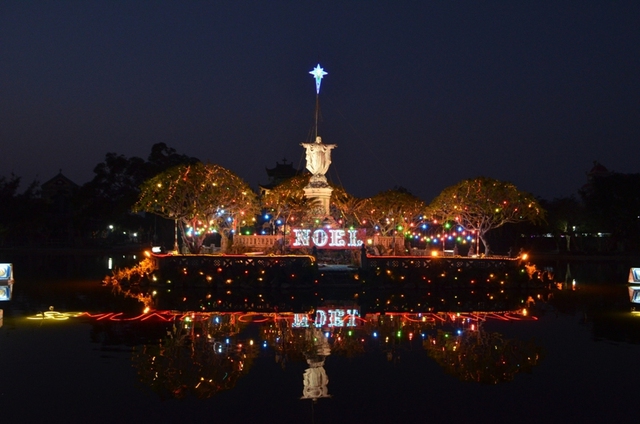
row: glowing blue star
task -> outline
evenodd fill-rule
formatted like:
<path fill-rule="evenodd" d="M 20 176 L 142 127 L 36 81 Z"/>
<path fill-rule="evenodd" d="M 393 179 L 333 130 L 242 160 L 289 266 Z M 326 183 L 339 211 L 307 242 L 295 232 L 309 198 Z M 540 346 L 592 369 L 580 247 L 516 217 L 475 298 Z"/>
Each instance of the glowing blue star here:
<path fill-rule="evenodd" d="M 308 72 L 315 77 L 316 83 L 316 89 L 318 95 L 320 90 L 321 81 L 324 75 L 327 75 L 328 73 L 324 71 L 322 67 L 318 64 L 317 65 L 312 71 Z"/>

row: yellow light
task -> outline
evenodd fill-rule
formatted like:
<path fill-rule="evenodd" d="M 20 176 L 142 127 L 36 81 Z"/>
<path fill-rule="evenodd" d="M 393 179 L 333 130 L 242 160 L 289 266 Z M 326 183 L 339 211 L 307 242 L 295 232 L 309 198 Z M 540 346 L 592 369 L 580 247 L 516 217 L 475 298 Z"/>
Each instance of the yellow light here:
<path fill-rule="evenodd" d="M 54 311 L 51 306 L 49 311 L 43 312 L 31 317 L 27 317 L 27 319 L 32 320 L 51 320 L 58 321 L 67 320 L 71 317 L 76 317 L 80 315 L 80 313 L 66 313 Z"/>
<path fill-rule="evenodd" d="M 148 251 L 144 251 L 144 255 L 149 258 L 150 256 L 151 258 L 151 253 Z"/>
<path fill-rule="evenodd" d="M 431 256 L 436 257 L 438 256 L 439 252 L 435 250 L 434 249 L 431 253 Z"/>

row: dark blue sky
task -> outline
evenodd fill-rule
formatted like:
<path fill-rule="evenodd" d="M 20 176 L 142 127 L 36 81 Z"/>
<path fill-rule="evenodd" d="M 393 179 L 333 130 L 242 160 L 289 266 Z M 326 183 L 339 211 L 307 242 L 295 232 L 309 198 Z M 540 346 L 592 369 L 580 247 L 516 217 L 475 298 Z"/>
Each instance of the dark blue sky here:
<path fill-rule="evenodd" d="M 319 132 L 325 143 L 337 144 L 328 176 L 354 195 L 366 196 L 401 185 L 428 202 L 443 189 L 463 179 L 481 175 L 513 182 L 521 189 L 547 199 L 574 194 L 585 183 L 585 174 L 596 159 L 615 172 L 640 173 L 640 1 L 302 1 L 287 1 L 167 2 L 108 1 L 44 2 L 5 1 L 0 3 L 0 149 L 4 161 L 0 175 L 16 174 L 28 182 L 36 178 L 44 182 L 60 170 L 80 185 L 92 179 L 94 166 L 109 152 L 146 158 L 153 144 L 162 141 L 184 154 L 227 167 L 255 186 L 268 181 L 264 169 L 285 158 L 303 168 L 305 151 L 298 144 L 312 139 L 316 88 L 309 72 L 318 62 L 329 73 L 323 81 L 320 99 L 322 114 Z"/>

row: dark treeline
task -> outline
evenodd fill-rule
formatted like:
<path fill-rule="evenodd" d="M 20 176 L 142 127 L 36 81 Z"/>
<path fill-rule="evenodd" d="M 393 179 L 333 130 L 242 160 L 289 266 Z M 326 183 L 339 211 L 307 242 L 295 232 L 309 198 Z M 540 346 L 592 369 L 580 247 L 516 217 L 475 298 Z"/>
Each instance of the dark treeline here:
<path fill-rule="evenodd" d="M 163 143 L 154 144 L 146 160 L 138 157 L 129 158 L 115 153 L 107 153 L 103 162 L 95 166 L 93 179 L 80 187 L 60 175 L 45 183 L 33 182 L 20 191 L 21 179 L 15 175 L 0 176 L 0 248 L 25 247 L 107 247 L 130 244 L 158 244 L 169 247 L 173 244 L 174 222 L 149 214 L 135 214 L 130 211 L 139 195 L 142 182 L 176 165 L 196 162 L 200 160 L 177 152 Z M 539 199 L 541 205 L 547 212 L 546 222 L 536 225 L 522 223 L 502 227 L 490 232 L 490 241 L 497 251 L 523 247 L 529 250 L 589 253 L 640 252 L 640 174 L 622 174 L 608 171 L 590 175 L 587 184 L 574 195 L 551 200 Z"/>
<path fill-rule="evenodd" d="M 541 202 L 548 212 L 546 229 L 553 235 L 558 250 L 584 252 L 640 252 L 640 174 L 625 174 L 613 172 L 606 172 L 601 174 L 590 176 L 588 183 L 580 189 L 577 195 Z"/>
<path fill-rule="evenodd" d="M 587 182 L 576 194 L 551 200 L 539 199 L 540 204 L 547 213 L 544 224 L 535 226 L 525 223 L 498 228 L 490 234 L 493 243 L 502 244 L 517 240 L 516 245 L 532 251 L 585 254 L 614 254 L 626 252 L 640 253 L 640 174 L 625 174 L 606 171 L 596 175 L 590 174 Z"/>
<path fill-rule="evenodd" d="M 93 179 L 81 186 L 76 185 L 61 174 L 42 184 L 33 181 L 23 193 L 19 191 L 21 180 L 19 176 L 0 177 L 0 247 L 40 246 L 45 247 L 97 247 L 139 243 L 148 244 L 158 242 L 163 237 L 171 239 L 173 235 L 173 224 L 158 217 L 132 213 L 131 208 L 137 199 L 142 182 L 163 171 L 179 164 L 198 162 L 198 159 L 179 154 L 163 142 L 153 145 L 147 160 L 137 157 L 130 158 L 114 153 L 107 153 L 103 162 L 95 166 Z"/>

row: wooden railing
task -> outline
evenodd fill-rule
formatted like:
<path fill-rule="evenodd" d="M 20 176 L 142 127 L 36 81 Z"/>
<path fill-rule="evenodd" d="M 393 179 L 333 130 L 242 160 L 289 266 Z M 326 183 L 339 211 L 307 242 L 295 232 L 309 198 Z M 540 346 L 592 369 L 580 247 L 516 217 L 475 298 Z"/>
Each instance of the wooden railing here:
<path fill-rule="evenodd" d="M 238 235 L 234 236 L 234 245 L 240 245 L 252 248 L 268 248 L 278 243 L 282 243 L 283 235 Z M 377 246 L 381 245 L 388 249 L 392 248 L 394 245 L 402 248 L 404 245 L 404 238 L 401 236 L 391 237 L 393 236 L 380 236 L 376 235 L 371 237 L 367 237 L 367 245 L 371 241 L 370 245 Z M 286 235 L 285 238 L 290 237 Z"/>
<path fill-rule="evenodd" d="M 283 239 L 283 235 L 235 235 L 234 238 L 234 245 L 240 245 L 253 248 L 267 248 L 272 246 L 279 242 Z"/>

